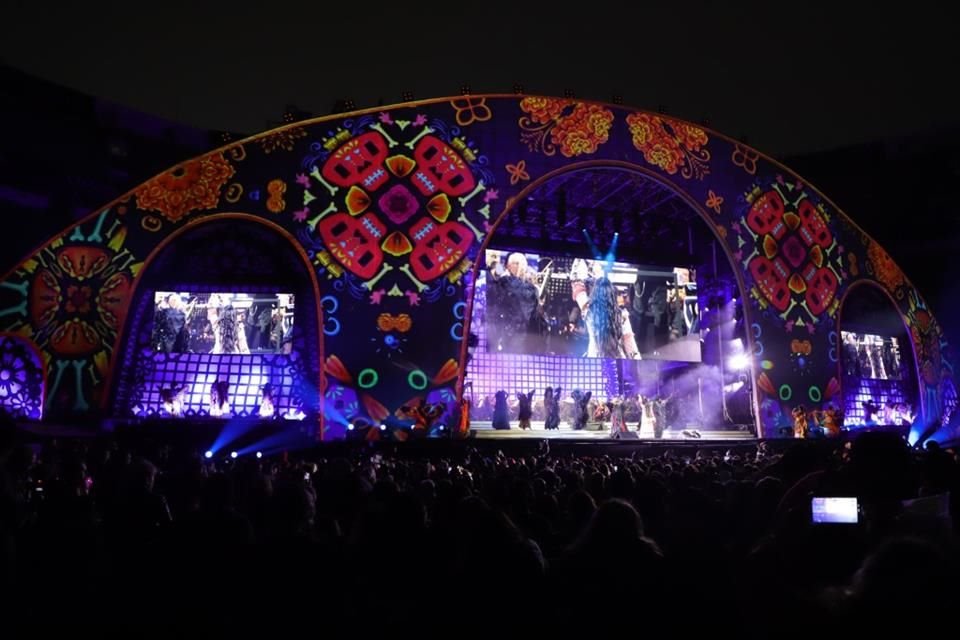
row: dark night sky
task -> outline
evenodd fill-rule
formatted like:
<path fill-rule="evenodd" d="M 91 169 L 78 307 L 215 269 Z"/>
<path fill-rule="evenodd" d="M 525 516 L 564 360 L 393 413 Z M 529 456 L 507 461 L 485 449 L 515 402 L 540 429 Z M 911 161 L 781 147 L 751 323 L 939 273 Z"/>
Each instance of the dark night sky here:
<path fill-rule="evenodd" d="M 637 3 L 573 0 L 543 4 L 451 2 L 429 7 L 427 2 L 380 3 L 282 2 L 231 3 L 170 0 L 154 3 L 89 1 L 54 5 L 28 0 L 7 1 L 4 7 L 0 59 L 19 69 L 100 97 L 195 126 L 253 133 L 278 120 L 286 103 L 324 115 L 337 98 L 350 97 L 361 107 L 397 101 L 405 89 L 420 97 L 456 94 L 464 81 L 476 92 L 508 92 L 515 81 L 531 92 L 560 95 L 568 87 L 580 97 L 606 100 L 618 92 L 628 104 L 654 109 L 663 104 L 671 114 L 695 120 L 709 117 L 712 128 L 734 136 L 747 135 L 752 145 L 773 155 L 788 155 L 960 124 L 960 96 L 954 87 L 960 54 L 957 22 L 925 2 L 894 3 L 889 9 L 876 3 L 812 2 L 774 3 L 688 2 Z"/>

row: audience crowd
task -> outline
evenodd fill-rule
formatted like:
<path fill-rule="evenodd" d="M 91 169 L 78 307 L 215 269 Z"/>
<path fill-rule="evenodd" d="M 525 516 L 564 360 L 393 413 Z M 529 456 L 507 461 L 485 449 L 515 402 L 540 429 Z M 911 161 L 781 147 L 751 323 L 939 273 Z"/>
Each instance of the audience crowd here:
<path fill-rule="evenodd" d="M 30 440 L 7 425 L 0 436 L 0 580 L 8 608 L 7 629 L 160 632 L 171 630 L 344 632 L 366 636 L 376 632 L 441 634 L 585 632 L 686 635 L 718 632 L 742 637 L 847 636 L 869 625 L 901 624 L 932 629 L 951 617 L 958 593 L 955 525 L 960 467 L 952 449 L 913 450 L 896 436 L 869 433 L 853 440 L 739 445 L 734 450 L 708 446 L 624 450 L 615 446 L 572 453 L 552 452 L 545 441 L 536 450 L 466 441 L 436 451 L 358 444 L 354 449 L 318 449 L 234 458 L 185 447 L 110 437 Z M 854 496 L 862 507 L 859 524 L 816 524 L 810 521 L 813 496 Z"/>

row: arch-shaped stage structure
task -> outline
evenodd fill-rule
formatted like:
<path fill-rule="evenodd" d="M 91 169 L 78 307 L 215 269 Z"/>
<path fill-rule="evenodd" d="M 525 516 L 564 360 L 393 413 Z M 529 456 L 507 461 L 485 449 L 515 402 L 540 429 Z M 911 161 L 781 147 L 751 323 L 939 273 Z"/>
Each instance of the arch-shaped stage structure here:
<path fill-rule="evenodd" d="M 550 177 L 587 166 L 616 167 L 643 174 L 680 198 L 709 228 L 749 303 L 745 305 L 758 435 L 774 437 L 788 424 L 791 405 L 824 406 L 841 398 L 838 311 L 846 291 L 859 282 L 873 282 L 890 296 L 908 327 L 920 386 L 919 400 L 924 424 L 948 418 L 955 402 L 953 375 L 941 329 L 921 296 L 886 251 L 818 191 L 784 167 L 747 146 L 695 124 L 631 108 L 573 99 L 511 95 L 474 95 L 407 103 L 291 124 L 224 147 L 185 162 L 153 178 L 69 228 L 24 259 L 0 281 L 0 330 L 31 342 L 44 358 L 46 415 L 118 414 L 115 368 L 123 363 L 133 306 L 157 252 L 186 227 L 225 214 L 255 217 L 282 231 L 291 248 L 311 261 L 321 308 L 300 327 L 319 326 L 315 349 L 305 354 L 323 374 L 313 406 L 324 438 L 344 437 L 347 423 L 361 417 L 376 423 L 424 397 L 457 410 L 467 356 L 472 285 L 477 275 L 479 251 L 523 196 Z"/>

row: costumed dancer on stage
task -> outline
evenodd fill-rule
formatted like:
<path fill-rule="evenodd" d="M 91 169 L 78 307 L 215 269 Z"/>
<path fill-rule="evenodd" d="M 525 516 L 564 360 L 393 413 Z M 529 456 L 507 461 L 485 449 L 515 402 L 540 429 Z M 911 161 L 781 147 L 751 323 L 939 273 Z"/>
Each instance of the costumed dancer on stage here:
<path fill-rule="evenodd" d="M 274 419 L 276 412 L 273 390 L 273 385 L 268 383 L 263 386 L 261 392 L 261 401 L 258 410 L 258 414 L 261 418 L 268 419 Z"/>
<path fill-rule="evenodd" d="M 794 422 L 794 438 L 805 438 L 808 436 L 809 428 L 809 423 L 806 409 L 803 405 L 799 405 L 793 408 L 792 415 Z"/>
<path fill-rule="evenodd" d="M 469 432 L 471 402 L 469 398 L 462 396 L 459 403 L 459 411 L 456 436 L 466 436 Z"/>
<path fill-rule="evenodd" d="M 183 413 L 183 404 L 181 395 L 184 387 L 175 387 L 165 387 L 160 389 L 160 395 L 162 408 L 165 413 L 172 417 L 182 417 Z"/>
<path fill-rule="evenodd" d="M 652 406 L 654 435 L 654 439 L 662 439 L 663 433 L 667 425 L 667 404 L 670 398 L 665 398 L 657 397 L 651 402 Z"/>
<path fill-rule="evenodd" d="M 823 412 L 823 426 L 826 436 L 835 437 L 840 435 L 843 424 L 843 414 L 839 409 L 829 405 Z"/>
<path fill-rule="evenodd" d="M 507 402 L 507 393 L 502 390 L 496 392 L 495 397 L 495 401 L 492 424 L 493 428 L 499 430 L 506 430 L 510 429 L 509 418 L 509 410 Z"/>
<path fill-rule="evenodd" d="M 208 414 L 212 417 L 228 417 L 231 412 L 228 393 L 229 385 L 227 381 L 220 381 L 218 380 L 211 385 L 210 404 L 208 410 Z"/>
<path fill-rule="evenodd" d="M 531 390 L 530 394 L 517 393 L 517 397 L 519 402 L 518 416 L 519 422 L 519 428 L 528 430 L 531 428 L 530 424 L 530 420 L 532 416 L 532 400 L 535 390 Z"/>
<path fill-rule="evenodd" d="M 611 428 L 611 434 L 612 436 L 619 432 L 626 432 L 628 429 L 625 418 L 626 404 L 621 396 L 616 396 L 606 402 L 610 412 Z"/>
<path fill-rule="evenodd" d="M 654 403 L 653 399 L 638 395 L 637 397 L 640 410 L 641 416 L 637 429 L 641 437 L 646 437 L 655 436 L 656 428 L 655 424 Z"/>
<path fill-rule="evenodd" d="M 574 401 L 575 407 L 575 416 L 574 429 L 579 430 L 585 429 L 589 418 L 589 411 L 588 407 L 592 395 L 591 391 L 584 393 L 579 390 L 574 390 L 571 395 Z"/>
<path fill-rule="evenodd" d="M 544 398 L 545 418 L 545 429 L 550 430 L 554 430 L 559 429 L 560 417 L 560 409 L 559 402 L 561 391 L 559 386 L 554 393 L 551 387 L 546 387 Z"/>

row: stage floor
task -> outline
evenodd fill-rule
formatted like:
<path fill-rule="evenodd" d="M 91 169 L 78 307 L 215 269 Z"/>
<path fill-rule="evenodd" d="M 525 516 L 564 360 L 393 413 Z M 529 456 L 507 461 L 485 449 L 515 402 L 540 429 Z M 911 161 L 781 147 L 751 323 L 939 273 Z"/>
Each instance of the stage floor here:
<path fill-rule="evenodd" d="M 567 424 L 561 424 L 558 430 L 546 430 L 542 421 L 532 421 L 530 430 L 522 430 L 517 427 L 516 421 L 511 422 L 511 430 L 495 430 L 490 421 L 471 421 L 470 428 L 475 438 L 490 439 L 521 439 L 526 438 L 580 440 L 612 440 L 608 424 L 601 430 L 575 430 Z M 659 441 L 734 440 L 752 440 L 756 437 L 751 431 L 731 428 L 721 429 L 700 429 L 691 427 L 684 429 L 666 429 L 661 439 L 657 440 L 644 434 L 638 440 L 655 442 Z M 699 439 L 693 434 L 700 434 Z"/>

